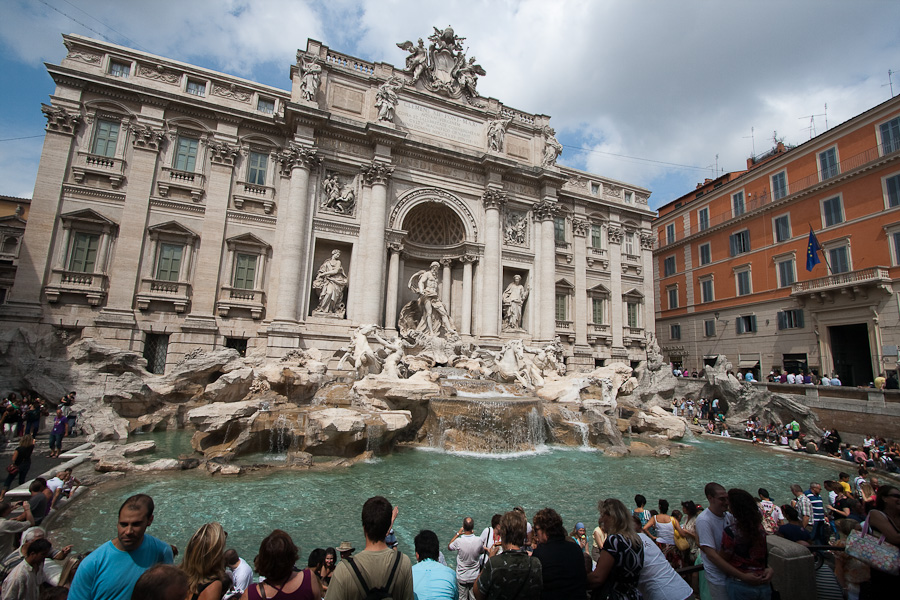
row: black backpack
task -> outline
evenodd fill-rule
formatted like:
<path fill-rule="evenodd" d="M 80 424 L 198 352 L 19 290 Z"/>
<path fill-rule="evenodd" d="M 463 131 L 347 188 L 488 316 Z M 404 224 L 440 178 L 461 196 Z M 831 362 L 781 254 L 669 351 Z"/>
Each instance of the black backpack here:
<path fill-rule="evenodd" d="M 348 558 L 347 560 L 355 573 L 363 588 L 365 594 L 365 600 L 392 600 L 390 589 L 397 569 L 400 561 L 401 556 L 399 551 L 395 551 L 395 559 L 389 576 L 385 586 L 376 588 L 369 588 L 366 582 L 354 561 L 353 558 Z"/>

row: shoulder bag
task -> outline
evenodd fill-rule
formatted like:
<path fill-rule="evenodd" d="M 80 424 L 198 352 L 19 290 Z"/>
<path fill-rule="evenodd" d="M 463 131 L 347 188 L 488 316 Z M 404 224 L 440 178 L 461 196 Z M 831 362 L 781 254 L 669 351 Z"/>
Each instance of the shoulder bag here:
<path fill-rule="evenodd" d="M 872 567 L 895 576 L 900 575 L 900 549 L 885 541 L 884 534 L 879 538 L 872 534 L 869 524 L 870 512 L 862 526 L 861 531 L 851 531 L 845 545 L 845 550 L 848 555 L 854 557 Z"/>

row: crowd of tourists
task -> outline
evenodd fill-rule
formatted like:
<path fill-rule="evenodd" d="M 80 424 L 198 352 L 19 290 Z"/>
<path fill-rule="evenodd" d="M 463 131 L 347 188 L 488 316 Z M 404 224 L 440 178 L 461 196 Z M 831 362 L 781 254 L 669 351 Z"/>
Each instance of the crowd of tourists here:
<path fill-rule="evenodd" d="M 415 565 L 398 546 L 393 529 L 400 510 L 380 495 L 368 499 L 360 511 L 365 547 L 358 555 L 348 541 L 332 548 L 311 550 L 304 568 L 298 545 L 287 532 L 276 528 L 262 539 L 252 565 L 227 546 L 227 533 L 217 521 L 201 525 L 187 543 L 176 567 L 177 549 L 147 533 L 154 521 L 154 499 L 142 493 L 128 498 L 117 513 L 117 536 L 86 555 L 72 553 L 72 547 L 56 549 L 38 525 L 30 501 L 15 506 L 0 501 L 0 545 L 9 552 L 0 565 L 0 599 L 221 600 L 254 600 L 262 598 L 285 600 L 352 600 L 381 597 L 409 600 L 566 599 L 658 600 L 771 598 L 774 571 L 768 560 L 767 536 L 774 535 L 811 547 L 811 552 L 831 551 L 821 546 L 839 547 L 865 521 L 889 542 L 900 545 L 900 488 L 882 484 L 862 466 L 855 480 L 842 471 L 836 480 L 817 483 L 790 486 L 790 502 L 776 503 L 765 488 L 754 494 L 740 488 L 727 489 L 715 482 L 705 485 L 706 508 L 692 500 L 682 500 L 675 511 L 664 498 L 651 510 L 644 495 L 636 494 L 632 507 L 613 497 L 599 500 L 596 528 L 577 521 L 567 528 L 558 512 L 547 506 L 529 517 L 521 506 L 494 516 L 478 535 L 474 518 L 466 515 L 443 547 L 436 532 L 422 528 L 414 539 Z M 900 582 L 900 577 L 870 567 L 834 548 L 834 577 L 851 600 L 891 597 Z M 59 576 L 52 579 L 43 568 L 47 558 L 63 561 Z M 456 568 L 447 567 L 443 552 L 456 552 Z M 702 569 L 683 569 L 697 563 Z M 21 533 L 17 547 L 12 540 Z"/>

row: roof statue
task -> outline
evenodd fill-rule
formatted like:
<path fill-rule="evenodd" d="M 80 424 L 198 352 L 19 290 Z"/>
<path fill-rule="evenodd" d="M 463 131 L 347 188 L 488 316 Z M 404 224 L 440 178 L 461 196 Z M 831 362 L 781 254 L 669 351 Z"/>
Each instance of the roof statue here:
<path fill-rule="evenodd" d="M 465 38 L 456 36 L 451 26 L 443 30 L 434 27 L 434 33 L 428 38 L 431 43 L 425 48 L 423 40 L 419 38 L 417 45 L 409 40 L 396 45 L 410 53 L 406 60 L 406 68 L 404 72 L 410 76 L 412 85 L 421 80 L 426 89 L 454 98 L 464 97 L 470 104 L 478 105 L 477 77 L 486 75 L 486 71 L 476 63 L 476 57 L 468 58 L 462 44 Z"/>

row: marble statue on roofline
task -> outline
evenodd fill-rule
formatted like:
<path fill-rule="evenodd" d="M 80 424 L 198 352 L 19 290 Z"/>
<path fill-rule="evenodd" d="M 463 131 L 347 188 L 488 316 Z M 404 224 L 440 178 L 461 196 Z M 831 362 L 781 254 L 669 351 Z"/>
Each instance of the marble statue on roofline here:
<path fill-rule="evenodd" d="M 410 78 L 411 86 L 421 81 L 427 90 L 455 98 L 463 97 L 471 104 L 482 106 L 476 100 L 479 96 L 477 90 L 477 77 L 486 75 L 486 71 L 476 63 L 475 57 L 467 58 L 462 42 L 466 39 L 456 35 L 450 26 L 444 29 L 433 28 L 435 32 L 428 37 L 430 43 L 426 50 L 422 38 L 415 45 L 411 40 L 395 44 L 400 48 L 408 52 L 405 72 Z"/>
<path fill-rule="evenodd" d="M 298 62 L 300 62 L 301 78 L 301 94 L 304 100 L 314 102 L 320 85 L 320 76 L 322 69 L 320 65 L 314 60 L 309 62 L 298 55 Z"/>

